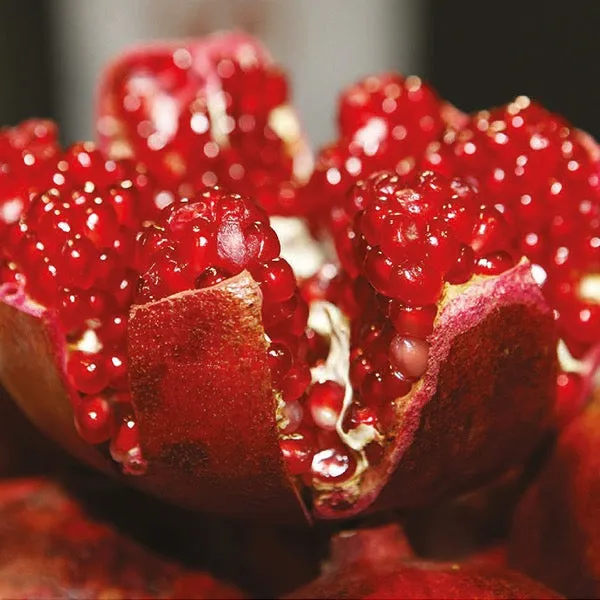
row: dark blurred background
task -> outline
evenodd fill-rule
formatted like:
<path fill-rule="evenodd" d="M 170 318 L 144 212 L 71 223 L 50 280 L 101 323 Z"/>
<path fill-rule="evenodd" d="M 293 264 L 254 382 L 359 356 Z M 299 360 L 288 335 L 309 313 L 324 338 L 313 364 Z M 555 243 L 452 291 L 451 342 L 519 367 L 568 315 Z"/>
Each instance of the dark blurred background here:
<path fill-rule="evenodd" d="M 365 74 L 390 69 L 423 75 L 442 95 L 466 111 L 503 103 L 519 94 L 527 94 L 568 117 L 573 123 L 600 138 L 600 82 L 596 65 L 600 55 L 600 1 L 584 0 L 509 3 L 468 0 L 308 0 L 287 3 L 276 0 L 126 0 L 0 0 L 0 124 L 11 124 L 30 116 L 49 116 L 59 120 L 67 141 L 92 135 L 93 91 L 100 67 L 124 47 L 141 39 L 203 34 L 220 28 L 238 26 L 262 37 L 291 74 L 297 102 L 315 144 L 323 143 L 333 135 L 335 99 L 340 88 Z"/>

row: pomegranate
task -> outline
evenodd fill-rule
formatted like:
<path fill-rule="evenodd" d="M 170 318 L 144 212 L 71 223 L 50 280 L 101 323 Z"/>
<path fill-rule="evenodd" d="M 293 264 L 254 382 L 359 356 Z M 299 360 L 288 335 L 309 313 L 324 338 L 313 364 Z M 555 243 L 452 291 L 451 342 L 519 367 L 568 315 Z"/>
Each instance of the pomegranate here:
<path fill-rule="evenodd" d="M 509 224 L 519 251 L 537 265 L 545 296 L 555 310 L 560 338 L 559 353 L 562 369 L 557 378 L 557 416 L 563 425 L 581 410 L 590 392 L 591 376 L 596 371 L 600 355 L 600 316 L 598 282 L 600 270 L 600 151 L 594 140 L 565 121 L 561 116 L 554 114 L 522 95 L 505 106 L 475 113 L 458 127 L 450 126 L 440 140 L 430 144 L 420 165 L 448 175 L 464 177 L 476 185 L 482 194 L 502 212 Z"/>
<path fill-rule="evenodd" d="M 188 568 L 164 558 L 117 531 L 109 524 L 89 515 L 76 497 L 51 480 L 34 478 L 0 482 L 0 596 L 4 598 L 103 598 L 107 597 L 150 598 L 243 598 L 242 593 L 229 585 L 215 579 L 208 573 Z"/>
<path fill-rule="evenodd" d="M 573 598 L 598 597 L 600 590 L 600 398 L 597 392 L 594 401 L 562 431 L 548 460 L 533 484 L 527 491 L 517 507 L 513 522 L 508 557 L 511 565 Z"/>
<path fill-rule="evenodd" d="M 465 183 L 422 174 L 415 189 L 404 188 L 393 174 L 378 175 L 357 188 L 348 209 L 344 244 L 356 238 L 356 251 L 369 254 L 364 265 L 341 252 L 355 300 L 362 312 L 351 321 L 331 303 L 315 302 L 308 308 L 264 211 L 248 198 L 214 188 L 177 200 L 149 219 L 134 180 L 109 177 L 102 155 L 84 145 L 76 147 L 78 156 L 85 151 L 91 165 L 85 173 L 64 171 L 63 187 L 37 196 L 14 229 L 6 248 L 10 277 L 1 289 L 0 372 L 10 392 L 46 430 L 96 466 L 110 470 L 109 455 L 141 487 L 181 505 L 203 510 L 289 521 L 310 513 L 321 518 L 347 517 L 375 507 L 417 505 L 474 487 L 528 457 L 548 428 L 554 376 L 554 322 L 526 263 L 520 262 L 501 234 L 503 217 L 483 205 Z M 401 211 L 368 226 L 368 216 L 390 208 L 397 197 Z M 404 241 L 401 205 L 405 202 L 416 232 Z M 461 237 L 454 237 L 448 228 L 455 218 L 462 222 Z M 363 246 L 364 235 L 377 235 L 380 246 Z M 409 261 L 395 262 L 405 242 Z M 385 284 L 385 269 L 396 274 L 391 285 Z M 391 249 L 389 261 L 378 248 Z"/>
<path fill-rule="evenodd" d="M 167 195 L 188 195 L 199 187 L 220 185 L 238 193 L 252 196 L 271 214 L 294 214 L 301 211 L 296 190 L 309 177 L 312 167 L 312 156 L 304 137 L 297 115 L 291 105 L 287 79 L 263 46 L 251 36 L 241 33 L 214 34 L 203 39 L 144 45 L 123 54 L 104 71 L 99 88 L 97 127 L 101 145 L 112 158 L 134 157 L 146 165 Z"/>
<path fill-rule="evenodd" d="M 290 598 L 455 598 L 459 599 L 480 598 L 555 598 L 561 597 L 546 587 L 518 573 L 482 561 L 462 564 L 424 561 L 411 556 L 410 550 L 397 525 L 386 525 L 375 528 L 343 532 L 333 538 L 330 562 L 325 564 L 322 575 L 315 581 L 285 597 Z"/>

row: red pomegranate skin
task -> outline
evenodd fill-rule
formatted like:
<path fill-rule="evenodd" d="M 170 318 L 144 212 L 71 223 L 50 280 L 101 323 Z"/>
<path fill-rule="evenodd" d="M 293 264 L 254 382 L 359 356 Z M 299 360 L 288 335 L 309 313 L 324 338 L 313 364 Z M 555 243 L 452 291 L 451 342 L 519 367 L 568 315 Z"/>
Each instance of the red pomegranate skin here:
<path fill-rule="evenodd" d="M 569 597 L 580 598 L 597 598 L 600 594 L 600 396 L 597 392 L 594 401 L 560 434 L 552 453 L 533 484 L 527 491 L 518 505 L 513 521 L 508 554 L 509 564 L 551 586 Z"/>
<path fill-rule="evenodd" d="M 359 530 L 340 534 L 332 541 L 332 559 L 325 565 L 322 575 L 314 582 L 293 592 L 286 598 L 320 598 L 370 598 L 374 599 L 411 598 L 417 599 L 428 598 L 485 599 L 508 598 L 558 598 L 562 597 L 539 583 L 519 573 L 485 563 L 449 563 L 424 561 L 412 557 L 395 525 L 387 525 L 379 528 Z"/>
<path fill-rule="evenodd" d="M 121 598 L 242 598 L 242 594 L 234 588 L 218 581 L 207 573 L 187 569 L 148 550 L 109 525 L 89 516 L 75 498 L 50 479 L 21 479 L 0 483 L 0 598 L 68 599 Z"/>

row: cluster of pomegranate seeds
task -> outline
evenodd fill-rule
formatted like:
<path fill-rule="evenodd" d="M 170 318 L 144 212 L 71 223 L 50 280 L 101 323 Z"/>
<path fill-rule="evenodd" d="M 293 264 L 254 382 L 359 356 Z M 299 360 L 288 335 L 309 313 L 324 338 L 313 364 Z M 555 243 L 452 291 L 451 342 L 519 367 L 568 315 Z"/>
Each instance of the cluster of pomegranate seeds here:
<path fill-rule="evenodd" d="M 79 393 L 74 410 L 76 427 L 85 440 L 94 445 L 110 441 L 110 452 L 126 472 L 141 472 L 145 466 L 137 439 L 135 418 L 128 391 L 126 334 L 128 314 L 137 286 L 138 276 L 133 263 L 136 236 L 145 218 L 153 215 L 155 208 L 146 206 L 148 188 L 138 189 L 134 182 L 145 180 L 132 164 L 108 160 L 89 142 L 74 145 L 59 155 L 50 176 L 52 187 L 44 193 L 33 195 L 29 209 L 7 232 L 4 248 L 6 262 L 2 271 L 3 283 L 22 285 L 29 297 L 51 310 L 55 310 L 66 337 L 68 351 L 66 369 L 72 385 Z"/>
<path fill-rule="evenodd" d="M 543 268 L 546 274 L 544 289 L 545 295 L 556 310 L 560 334 L 572 355 L 580 359 L 600 337 L 600 295 L 595 282 L 600 280 L 600 153 L 595 143 L 558 116 L 525 97 L 519 97 L 506 106 L 474 114 L 466 126 L 458 130 L 449 129 L 440 141 L 429 145 L 424 161 L 425 167 L 450 175 L 467 177 L 503 213 L 515 235 L 521 253 Z M 577 397 L 576 373 L 559 377 L 559 395 Z"/>
<path fill-rule="evenodd" d="M 348 197 L 343 213 L 345 227 L 338 230 L 336 241 L 342 265 L 354 280 L 354 293 L 361 310 L 352 323 L 352 343 L 350 377 L 353 388 L 359 393 L 344 425 L 349 431 L 364 423 L 385 432 L 394 424 L 394 400 L 408 394 L 427 370 L 429 349 L 428 338 L 431 334 L 446 284 L 464 284 L 474 275 L 497 275 L 514 266 L 517 257 L 507 225 L 500 211 L 483 203 L 473 188 L 461 179 L 451 179 L 426 171 L 415 176 L 408 187 L 405 179 L 392 172 L 378 172 L 356 185 Z"/>
<path fill-rule="evenodd" d="M 256 42 L 234 36 L 213 37 L 202 43 L 175 45 L 133 55 L 114 68 L 108 112 L 99 120 L 100 135 L 108 141 L 110 155 L 130 154 L 146 164 L 161 186 L 178 196 L 192 194 L 195 190 L 217 184 L 235 192 L 253 197 L 271 214 L 291 212 L 296 201 L 295 182 L 302 172 L 307 179 L 311 166 L 310 156 L 301 137 L 300 125 L 289 103 L 289 91 L 285 75 Z"/>
<path fill-rule="evenodd" d="M 0 238 L 4 237 L 9 226 L 18 221 L 21 215 L 29 206 L 31 193 L 47 189 L 51 186 L 56 160 L 60 150 L 56 125 L 50 121 L 32 119 L 13 127 L 0 129 Z"/>
<path fill-rule="evenodd" d="M 343 92 L 340 99 L 338 122 L 340 138 L 320 151 L 311 180 L 306 187 L 306 202 L 319 211 L 325 201 L 328 208 L 342 205 L 344 197 L 353 184 L 376 171 L 387 169 L 405 175 L 414 170 L 416 161 L 420 158 L 430 142 L 440 137 L 446 125 L 444 118 L 444 106 L 432 89 L 419 78 L 412 76 L 405 79 L 397 74 L 387 74 L 367 77 Z"/>

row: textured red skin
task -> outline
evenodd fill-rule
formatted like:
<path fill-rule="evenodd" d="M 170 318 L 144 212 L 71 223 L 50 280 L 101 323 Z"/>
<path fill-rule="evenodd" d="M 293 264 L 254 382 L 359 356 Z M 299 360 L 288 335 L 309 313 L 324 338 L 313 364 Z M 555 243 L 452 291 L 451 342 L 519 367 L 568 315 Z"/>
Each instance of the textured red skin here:
<path fill-rule="evenodd" d="M 544 586 L 518 573 L 483 563 L 477 564 L 439 563 L 423 561 L 411 557 L 395 525 L 388 525 L 377 529 L 363 530 L 339 534 L 332 542 L 332 560 L 326 565 L 320 578 L 292 593 L 286 598 L 371 598 L 376 599 L 391 598 L 454 598 L 458 599 L 529 598 L 557 598 L 561 597 Z"/>
<path fill-rule="evenodd" d="M 579 598 L 596 598 L 600 596 L 600 395 L 596 395 L 595 401 L 560 434 L 553 452 L 536 480 L 521 500 L 514 517 L 509 546 L 509 565 L 539 579 L 570 597 Z"/>
<path fill-rule="evenodd" d="M 149 463 L 148 475 L 142 478 L 157 495 L 187 507 L 238 516 L 268 518 L 274 521 L 294 521 L 302 518 L 300 504 L 286 472 L 279 446 L 276 422 L 276 407 L 267 360 L 267 343 L 261 321 L 261 297 L 258 285 L 246 272 L 221 284 L 198 292 L 184 292 L 163 300 L 132 308 L 129 324 L 129 352 L 132 392 L 144 454 Z"/>
<path fill-rule="evenodd" d="M 147 475 L 127 478 L 130 483 L 188 508 L 273 521 L 298 522 L 307 518 L 288 478 L 278 445 L 274 401 L 266 359 L 266 343 L 260 319 L 259 286 L 245 273 L 216 287 L 188 292 L 132 309 L 129 327 L 130 373 L 142 444 L 149 466 Z M 434 360 L 421 389 L 400 407 L 398 437 L 381 466 L 371 469 L 360 483 L 360 496 L 355 506 L 334 511 L 325 502 L 313 509 L 317 517 L 347 517 L 366 510 L 419 506 L 477 487 L 529 457 L 549 426 L 555 379 L 555 341 L 552 317 L 529 277 L 526 265 L 471 287 L 456 300 L 447 304 L 440 317 L 444 333 L 432 341 L 431 354 Z M 0 376 L 13 396 L 38 424 L 79 457 L 108 472 L 117 468 L 98 448 L 87 446 L 73 430 L 70 394 L 63 371 L 64 350 L 50 314 L 18 297 L 8 297 L 0 307 Z"/>
<path fill-rule="evenodd" d="M 111 526 L 89 516 L 75 498 L 57 484 L 46 479 L 25 479 L 0 484 L 0 598 L 67 599 L 124 598 L 243 598 L 242 594 L 234 588 L 218 581 L 205 572 L 187 569 L 148 550 L 128 537 L 122 535 Z"/>

